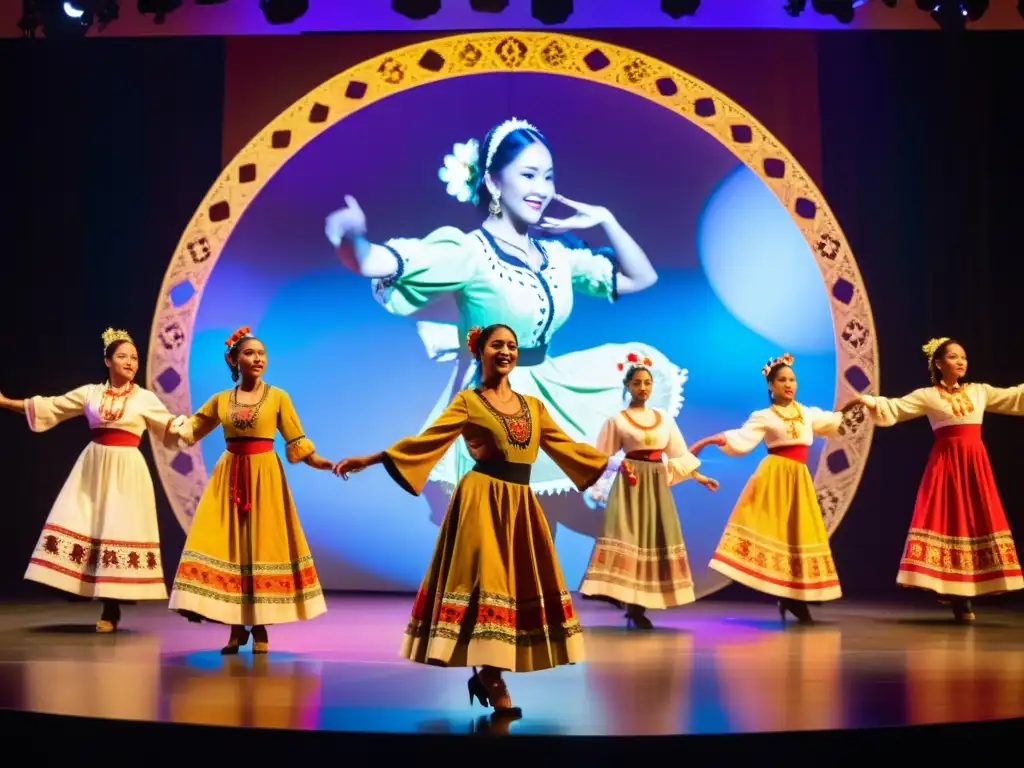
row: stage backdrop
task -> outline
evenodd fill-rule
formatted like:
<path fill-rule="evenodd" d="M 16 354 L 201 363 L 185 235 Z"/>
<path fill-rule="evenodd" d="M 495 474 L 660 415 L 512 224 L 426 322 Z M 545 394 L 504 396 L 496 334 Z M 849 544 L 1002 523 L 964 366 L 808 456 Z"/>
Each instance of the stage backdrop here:
<path fill-rule="evenodd" d="M 164 283 L 150 347 L 150 384 L 177 410 L 193 410 L 229 382 L 222 342 L 239 324 L 251 325 L 269 349 L 268 381 L 289 391 L 319 452 L 333 459 L 374 451 L 418 430 L 452 385 L 457 307 L 449 294 L 410 318 L 390 315 L 375 301 L 370 282 L 341 267 L 322 233 L 325 216 L 353 194 L 367 213 L 371 238 L 420 237 L 445 224 L 468 232 L 481 224 L 479 211 L 448 196 L 437 172 L 454 143 L 477 137 L 513 115 L 536 124 L 553 145 L 557 191 L 570 198 L 608 207 L 644 248 L 660 276 L 655 287 L 612 303 L 577 295 L 568 321 L 550 332 L 549 356 L 575 355 L 585 361 L 577 376 L 605 378 L 632 347 L 655 350 L 682 371 L 683 387 L 659 392 L 689 441 L 739 424 L 768 401 L 760 368 L 768 358 L 787 351 L 796 355 L 801 401 L 827 408 L 877 381 L 874 326 L 858 271 L 835 219 L 796 156 L 759 123 L 775 120 L 798 139 L 810 122 L 748 112 L 716 88 L 714 72 L 703 71 L 704 83 L 642 52 L 555 34 L 499 33 L 461 36 L 380 54 L 288 106 L 315 82 L 305 67 L 291 81 L 278 68 L 268 100 L 255 59 L 248 56 L 244 92 L 261 97 L 258 107 L 235 94 L 229 55 L 224 143 L 240 149 L 187 228 Z M 286 471 L 327 589 L 414 589 L 427 565 L 449 495 L 436 485 L 418 499 L 405 494 L 382 472 L 368 472 L 347 483 L 300 465 Z M 727 459 L 709 448 L 703 470 L 723 483 L 717 495 L 689 482 L 674 492 L 700 595 L 727 583 L 705 568 L 735 500 L 764 448 L 743 459 Z M 852 498 L 868 452 L 870 429 L 851 418 L 841 439 L 816 444 L 811 460 L 828 525 L 834 530 Z M 541 497 L 570 589 L 581 581 L 602 516 L 572 492 Z M 186 527 L 208 471 L 224 448 L 217 432 L 191 453 L 154 450 L 166 490 Z M 799 103 L 802 115 L 817 114 L 816 90 L 796 78 L 799 95 L 760 105 Z M 753 53 L 749 63 L 723 62 L 721 79 L 732 82 L 758 65 Z M 580 430 L 562 423 L 577 439 L 594 440 L 599 421 Z M 817 143 L 811 139 L 801 147 L 804 160 L 817 169 Z M 274 46 L 299 51 L 309 40 L 278 39 Z M 594 246 L 604 245 L 600 231 L 575 232 Z M 269 56 L 264 45 L 259 60 L 289 61 L 288 55 Z"/>

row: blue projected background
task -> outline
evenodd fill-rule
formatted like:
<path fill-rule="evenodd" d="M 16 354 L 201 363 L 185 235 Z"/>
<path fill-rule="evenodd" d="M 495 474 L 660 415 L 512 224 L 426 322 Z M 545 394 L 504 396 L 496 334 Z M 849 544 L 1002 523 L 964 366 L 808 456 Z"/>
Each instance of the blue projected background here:
<path fill-rule="evenodd" d="M 647 253 L 660 276 L 655 287 L 612 303 L 577 295 L 573 315 L 552 340 L 553 355 L 632 339 L 652 345 L 690 373 L 678 422 L 687 441 L 741 424 L 750 412 L 768 403 L 760 370 L 766 359 L 787 350 L 795 355 L 801 401 L 829 408 L 836 388 L 833 327 L 826 293 L 811 251 L 790 216 L 760 179 L 711 136 L 665 108 L 607 86 L 564 77 L 517 73 L 462 77 L 413 89 L 356 112 L 311 142 L 267 182 L 236 226 L 206 286 L 196 320 L 189 364 L 192 409 L 232 383 L 223 360 L 223 341 L 238 325 L 249 324 L 269 348 L 268 382 L 288 390 L 319 453 L 333 460 L 373 452 L 419 430 L 447 381 L 451 367 L 431 360 L 417 332 L 416 321 L 455 319 L 454 301 L 445 298 L 409 319 L 390 315 L 373 300 L 369 281 L 342 267 L 323 233 L 324 217 L 353 194 L 367 213 L 371 238 L 419 237 L 444 224 L 471 231 L 483 221 L 475 208 L 448 197 L 436 173 L 454 143 L 482 137 L 494 124 L 514 115 L 538 125 L 553 145 L 557 191 L 577 201 L 607 206 Z M 435 486 L 416 499 L 398 488 L 379 467 L 345 481 L 298 464 L 285 468 L 324 588 L 348 590 L 415 590 L 429 562 L 447 497 Z M 699 596 L 727 583 L 706 567 L 737 496 L 764 452 L 763 446 L 745 459 L 728 459 L 710 447 L 704 454 L 704 472 L 722 481 L 717 495 L 689 482 L 674 490 Z M 574 494 L 541 497 L 570 590 L 579 587 L 603 515 Z M 206 466 L 212 467 L 225 446 L 219 430 L 201 444 Z M 606 244 L 599 230 L 576 233 L 593 245 Z M 821 445 L 810 456 L 813 472 Z"/>

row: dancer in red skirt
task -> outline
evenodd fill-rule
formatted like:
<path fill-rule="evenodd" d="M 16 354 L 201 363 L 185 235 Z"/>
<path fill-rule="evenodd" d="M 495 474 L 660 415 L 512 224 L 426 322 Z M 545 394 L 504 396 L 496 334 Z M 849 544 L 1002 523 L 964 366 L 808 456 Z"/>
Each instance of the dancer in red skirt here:
<path fill-rule="evenodd" d="M 897 584 L 929 590 L 947 598 L 958 621 L 974 620 L 970 597 L 1024 589 L 1024 580 L 1009 525 L 1001 503 L 981 433 L 984 412 L 1024 416 L 1024 385 L 1006 389 L 962 381 L 968 367 L 964 348 L 952 338 L 931 339 L 924 347 L 933 384 L 897 399 L 863 395 L 859 399 L 878 426 L 888 426 L 926 415 L 936 437 L 919 488 L 905 549 L 899 568 Z"/>

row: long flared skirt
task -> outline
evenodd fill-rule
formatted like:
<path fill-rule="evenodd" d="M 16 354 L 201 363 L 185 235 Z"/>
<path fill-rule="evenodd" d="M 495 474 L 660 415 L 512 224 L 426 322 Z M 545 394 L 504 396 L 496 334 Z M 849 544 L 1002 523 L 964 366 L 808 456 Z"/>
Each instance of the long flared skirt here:
<path fill-rule="evenodd" d="M 154 489 L 151 474 L 141 452 L 135 447 L 108 446 L 93 442 L 83 450 L 55 501 L 30 560 L 24 578 L 80 596 L 130 601 L 167 599 L 162 565 Z"/>
<path fill-rule="evenodd" d="M 920 484 L 910 527 L 896 582 L 903 586 L 930 590 L 943 595 L 970 597 L 1024 589 L 1021 566 L 981 435 L 981 425 L 957 425 L 936 430 L 934 443 Z"/>
<path fill-rule="evenodd" d="M 731 579 L 751 588 L 773 596 L 813 602 L 838 599 L 842 593 L 811 475 L 803 462 L 770 454 L 763 459 L 741 493 L 709 566 Z"/>
<path fill-rule="evenodd" d="M 274 451 L 239 458 L 225 451 L 217 463 L 196 510 L 174 580 L 169 609 L 194 614 L 219 623 L 238 625 L 269 625 L 312 619 L 326 611 L 325 599 L 280 460 Z M 247 478 L 249 509 L 244 511 L 234 500 L 232 476 Z M 249 460 L 249 470 L 239 473 L 235 461 Z"/>
<path fill-rule="evenodd" d="M 543 512 L 530 486 L 501 480 L 472 470 L 458 484 L 442 524 L 432 560 L 417 595 L 399 655 L 415 662 L 445 666 L 489 666 L 517 672 L 543 670 L 584 660 L 581 629 L 555 553 L 552 538 Z"/>
<path fill-rule="evenodd" d="M 625 603 L 652 609 L 661 609 L 695 602 L 692 576 L 677 510 L 667 480 L 667 470 L 662 462 L 632 460 L 631 465 L 637 481 L 633 486 L 622 473 L 618 474 L 610 490 L 601 534 L 595 543 L 589 565 L 579 590 L 582 594 L 606 596 Z"/>

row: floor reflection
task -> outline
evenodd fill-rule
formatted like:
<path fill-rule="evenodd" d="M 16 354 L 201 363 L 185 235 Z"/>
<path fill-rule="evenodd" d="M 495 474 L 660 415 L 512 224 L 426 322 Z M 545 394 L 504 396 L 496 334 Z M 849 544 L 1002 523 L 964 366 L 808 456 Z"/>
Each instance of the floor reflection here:
<path fill-rule="evenodd" d="M 912 620 L 893 618 L 892 611 L 848 604 L 818 608 L 823 622 L 813 627 L 780 624 L 770 605 L 699 604 L 654 615 L 655 631 L 625 630 L 619 612 L 603 607 L 583 606 L 587 662 L 537 673 L 505 675 L 514 701 L 524 712 L 521 720 L 495 718 L 468 698 L 469 671 L 409 664 L 394 653 L 407 619 L 407 599 L 382 597 L 369 600 L 332 599 L 330 614 L 312 624 L 274 628 L 271 654 L 254 656 L 249 647 L 236 656 L 220 656 L 224 628 L 189 625 L 162 609 L 135 608 L 131 615 L 131 631 L 104 636 L 57 627 L 75 623 L 67 608 L 0 612 L 0 706 L 56 714 L 225 726 L 398 733 L 592 735 L 644 735 L 834 729 L 1024 717 L 1024 616 L 1005 613 L 991 616 L 985 626 L 963 627 L 941 622 L 941 615 Z"/>

